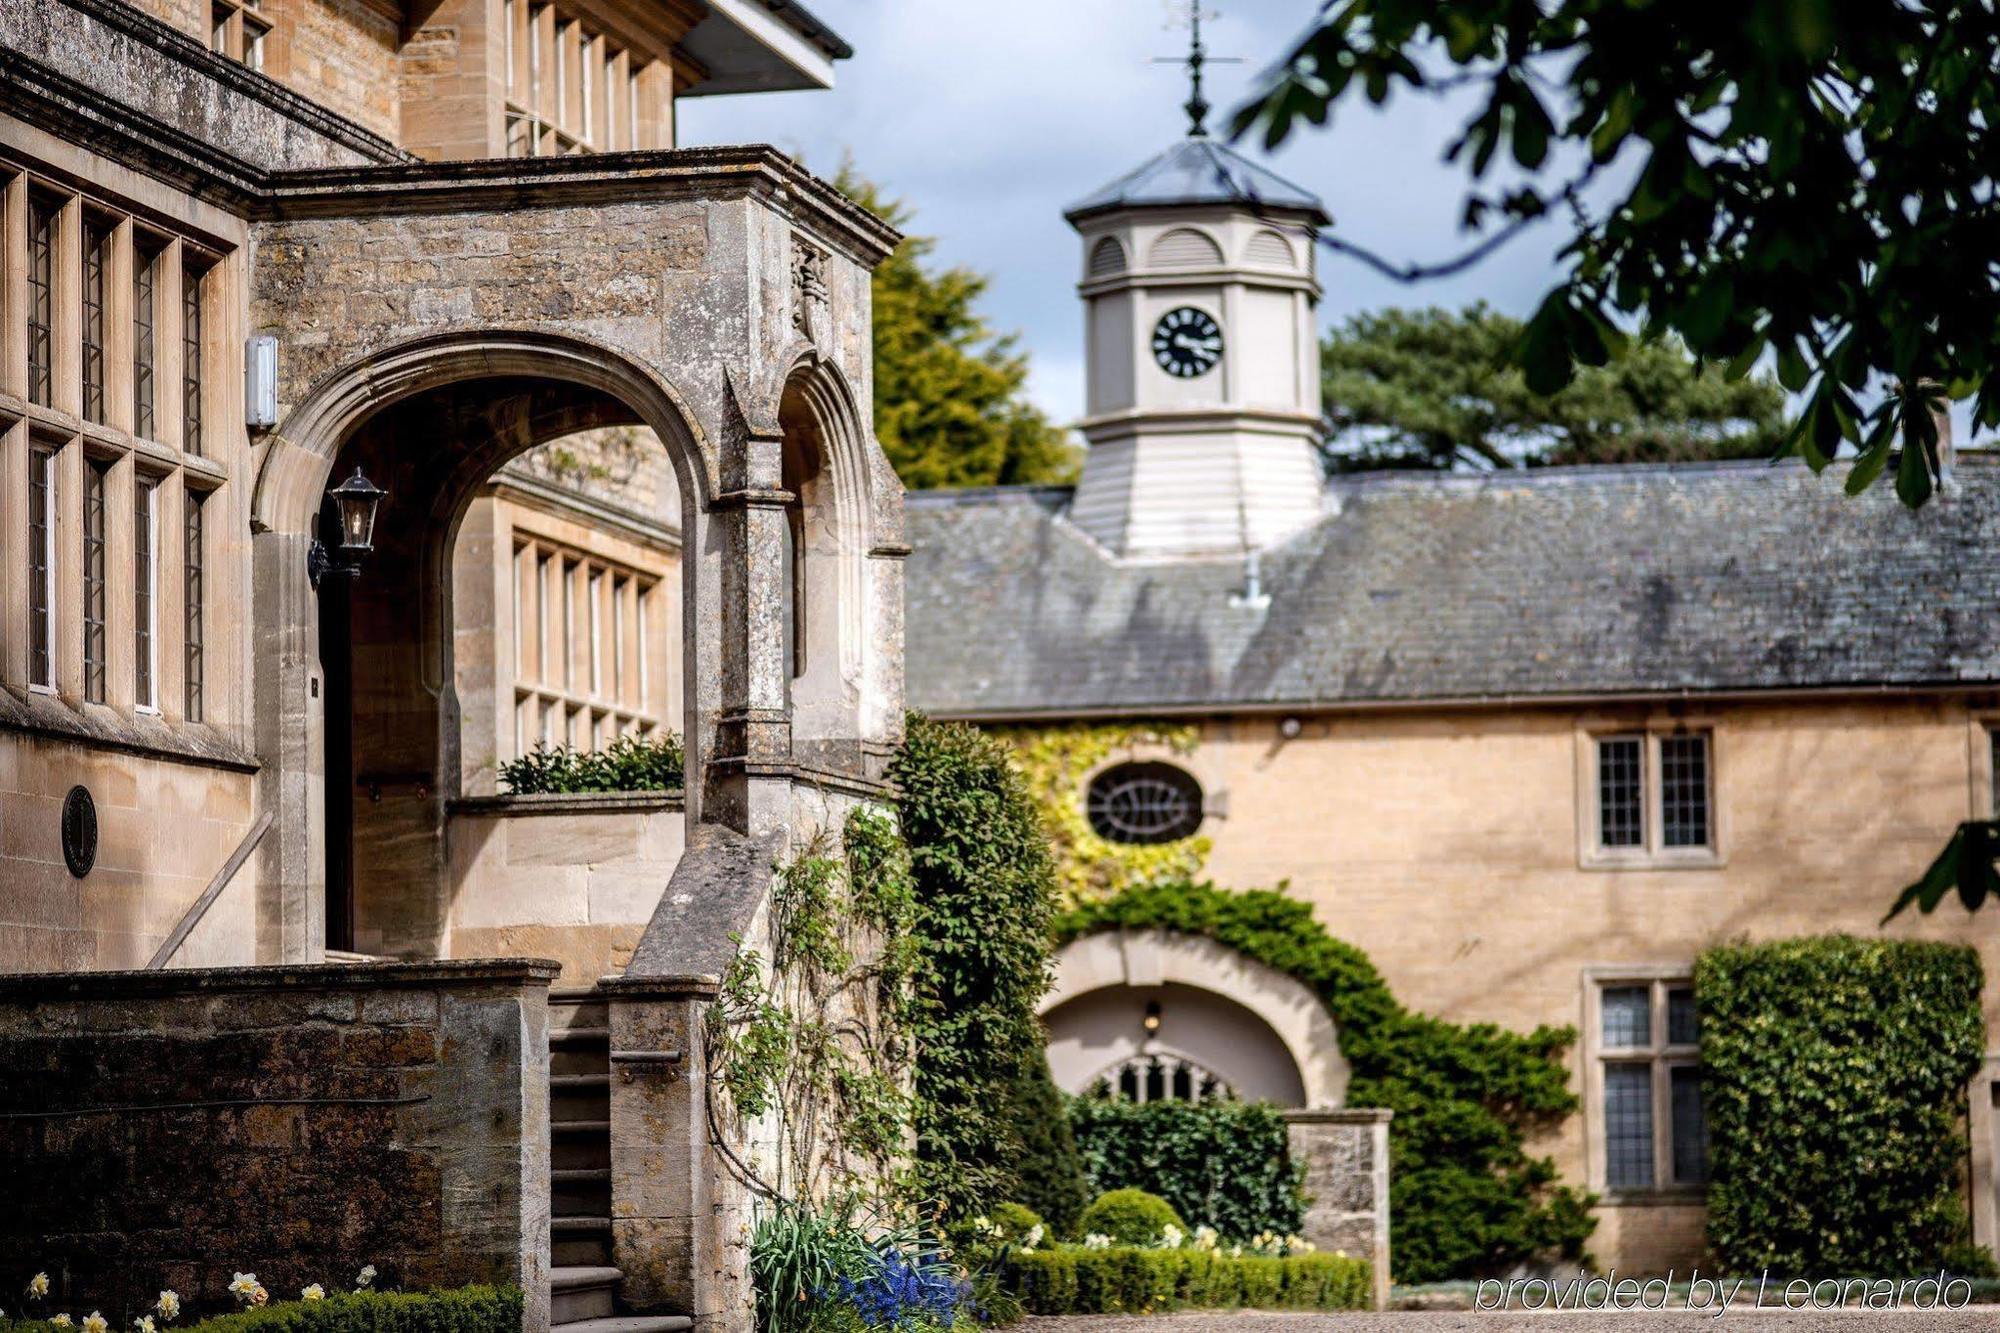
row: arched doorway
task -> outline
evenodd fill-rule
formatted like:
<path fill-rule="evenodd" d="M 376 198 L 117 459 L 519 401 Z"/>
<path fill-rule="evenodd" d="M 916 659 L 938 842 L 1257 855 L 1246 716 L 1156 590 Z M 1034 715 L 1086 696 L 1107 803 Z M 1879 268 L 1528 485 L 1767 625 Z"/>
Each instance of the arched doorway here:
<path fill-rule="evenodd" d="M 1140 1101 L 1199 1100 L 1227 1094 L 1289 1107 L 1338 1107 L 1344 1103 L 1348 1072 L 1333 1022 L 1318 997 L 1294 979 L 1205 938 L 1173 931 L 1103 931 L 1071 942 L 1056 955 L 1056 980 L 1040 1007 L 1048 1031 L 1050 1067 L 1058 1087 L 1073 1094 L 1098 1090 Z"/>

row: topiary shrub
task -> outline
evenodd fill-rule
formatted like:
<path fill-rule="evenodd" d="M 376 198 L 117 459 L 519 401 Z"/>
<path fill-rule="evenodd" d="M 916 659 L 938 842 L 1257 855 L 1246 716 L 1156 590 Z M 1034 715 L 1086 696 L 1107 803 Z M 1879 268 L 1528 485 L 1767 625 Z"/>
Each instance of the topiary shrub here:
<path fill-rule="evenodd" d="M 1107 1097 L 1087 1096 L 1069 1099 L 1068 1116 L 1088 1182 L 1097 1190 L 1131 1187 L 1156 1193 L 1192 1224 L 1209 1226 L 1225 1237 L 1246 1238 L 1266 1232 L 1289 1236 L 1301 1230 L 1305 1205 L 1300 1168 L 1289 1160 L 1287 1128 L 1281 1111 L 1267 1104 L 1224 1100 L 1195 1103 L 1168 1100 L 1142 1103 Z"/>
<path fill-rule="evenodd" d="M 1120 1188 L 1103 1193 L 1084 1209 L 1078 1221 L 1078 1229 L 1084 1236 L 1101 1235 L 1109 1238 L 1114 1245 L 1149 1246 L 1161 1243 L 1169 1227 L 1185 1235 L 1189 1229 L 1173 1206 L 1159 1196 L 1138 1188 Z"/>
<path fill-rule="evenodd" d="M 1046 1236 L 1047 1227 L 1044 1219 L 1031 1208 L 1012 1202 L 1001 1202 L 988 1213 L 988 1219 L 997 1233 L 996 1238 L 1008 1242 L 1016 1242 L 1029 1235 L 1039 1227 Z"/>
<path fill-rule="evenodd" d="M 1769 1270 L 1796 1277 L 1911 1276 L 1936 1272 L 1969 1234 L 1963 1199 L 1965 1085 L 1979 1067 L 1984 1044 L 1979 957 L 1970 946 L 1825 936 L 1718 948 L 1703 955 L 1694 969 L 1705 1105 L 1711 1143 L 1708 1238 L 1718 1258 L 1737 1273 Z"/>
<path fill-rule="evenodd" d="M 1024 1198 L 1055 1220 L 1062 1207 L 1053 1192 L 1036 1197 L 1021 1189 L 1020 1171 L 1029 1157 L 1009 1090 L 1042 1055 L 1044 1035 L 1034 1007 L 1049 982 L 1050 924 L 1054 908 L 1053 870 L 1037 811 L 1011 761 L 1011 749 L 966 726 L 933 723 L 913 713 L 889 774 L 900 787 L 899 819 L 909 850 L 917 901 L 914 1034 L 917 1054 L 914 1080 L 919 1186 L 951 1219 L 969 1217 L 1008 1197 Z"/>
<path fill-rule="evenodd" d="M 1012 1121 L 1023 1151 L 1013 1169 L 1014 1197 L 1040 1212 L 1050 1228 L 1051 1238 L 1076 1236 L 1077 1219 L 1092 1196 L 1064 1097 L 1054 1085 L 1044 1050 L 1033 1053 L 1008 1092 Z M 1113 1184 L 1145 1182 L 1117 1180 Z"/>
<path fill-rule="evenodd" d="M 1390 1108 L 1392 1245 L 1399 1282 L 1423 1282 L 1488 1275 L 1546 1256 L 1582 1263 L 1591 1229 L 1590 1196 L 1558 1184 L 1552 1160 L 1526 1154 L 1526 1137 L 1552 1129 L 1576 1109 L 1563 1057 L 1575 1034 L 1571 1029 L 1542 1026 L 1524 1036 L 1487 1024 L 1457 1025 L 1403 1010 L 1363 952 L 1328 935 L 1309 906 L 1276 890 L 1225 891 L 1207 883 L 1167 882 L 1133 888 L 1110 900 L 1075 907 L 1057 920 L 1057 944 L 1106 929 L 1163 929 L 1206 937 L 1298 980 L 1319 997 L 1338 1027 L 1342 1050 L 1350 1065 L 1349 1105 Z"/>

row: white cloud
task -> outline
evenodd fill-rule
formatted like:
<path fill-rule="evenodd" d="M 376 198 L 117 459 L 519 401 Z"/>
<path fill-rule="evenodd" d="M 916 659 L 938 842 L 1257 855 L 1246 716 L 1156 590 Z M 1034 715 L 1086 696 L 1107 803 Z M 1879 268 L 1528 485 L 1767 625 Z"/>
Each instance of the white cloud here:
<path fill-rule="evenodd" d="M 811 0 L 813 10 L 856 47 L 832 91 L 688 100 L 680 105 L 682 143 L 771 142 L 827 175 L 850 153 L 861 171 L 916 209 L 913 230 L 938 237 L 941 261 L 971 265 L 993 276 L 985 308 L 999 328 L 1020 331 L 1035 368 L 1029 391 L 1056 420 L 1071 421 L 1082 413 L 1081 328 L 1074 289 L 1079 257 L 1062 208 L 1134 167 L 1184 133 L 1185 74 L 1177 65 L 1152 63 L 1185 48 L 1184 31 L 1168 28 L 1162 0 L 1011 0 L 1002 6 L 954 0 Z M 1386 111 L 1347 108 L 1327 130 L 1300 134 L 1269 160 L 1275 170 L 1322 195 L 1341 235 L 1398 260 L 1434 260 L 1460 250 L 1461 173 L 1438 160 L 1463 111 L 1405 100 Z M 1322 256 L 1323 320 L 1389 304 L 1462 304 L 1480 297 L 1507 311 L 1526 314 L 1553 277 L 1554 231 L 1527 236 L 1468 274 L 1417 288 L 1404 287 L 1342 256 Z M 1210 65 L 1209 93 L 1218 123 L 1243 94 L 1255 72 L 1282 53 L 1311 8 L 1291 0 L 1219 0 L 1223 16 L 1206 29 L 1213 55 L 1243 57 L 1245 63 Z"/>

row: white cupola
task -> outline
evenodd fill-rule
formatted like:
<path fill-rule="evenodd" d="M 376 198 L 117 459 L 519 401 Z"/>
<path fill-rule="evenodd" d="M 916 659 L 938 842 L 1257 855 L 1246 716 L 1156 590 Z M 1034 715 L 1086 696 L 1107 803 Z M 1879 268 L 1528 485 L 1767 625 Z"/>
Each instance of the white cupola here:
<path fill-rule="evenodd" d="M 1070 513 L 1070 520 L 1120 557 L 1170 558 L 1250 552 L 1280 541 L 1319 517 L 1323 482 L 1313 442 L 1320 410 L 1314 255 L 1318 230 L 1329 221 L 1317 198 L 1206 135 L 1199 83 L 1200 49 L 1189 61 L 1196 78 L 1187 137 L 1065 212 L 1081 238 L 1086 350 L 1086 414 L 1079 426 L 1090 445 Z"/>

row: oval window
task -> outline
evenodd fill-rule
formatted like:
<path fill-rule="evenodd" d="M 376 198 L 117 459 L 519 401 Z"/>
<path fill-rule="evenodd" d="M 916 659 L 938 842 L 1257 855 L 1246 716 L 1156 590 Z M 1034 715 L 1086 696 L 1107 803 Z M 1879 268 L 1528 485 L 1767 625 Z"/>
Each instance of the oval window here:
<path fill-rule="evenodd" d="M 1203 819 L 1202 789 L 1192 776 L 1173 765 L 1155 762 L 1133 762 L 1107 769 L 1090 782 L 1085 810 L 1093 830 L 1109 841 L 1132 844 L 1159 844 L 1193 836 Z"/>

